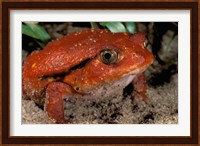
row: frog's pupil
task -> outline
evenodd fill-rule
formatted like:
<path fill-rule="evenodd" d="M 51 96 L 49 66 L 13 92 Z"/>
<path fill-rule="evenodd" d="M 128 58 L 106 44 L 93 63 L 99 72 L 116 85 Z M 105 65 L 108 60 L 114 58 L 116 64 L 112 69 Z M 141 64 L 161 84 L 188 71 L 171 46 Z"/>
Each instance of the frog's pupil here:
<path fill-rule="evenodd" d="M 111 54 L 109 53 L 107 53 L 104 55 L 105 59 L 109 59 L 108 60 L 111 58 Z"/>

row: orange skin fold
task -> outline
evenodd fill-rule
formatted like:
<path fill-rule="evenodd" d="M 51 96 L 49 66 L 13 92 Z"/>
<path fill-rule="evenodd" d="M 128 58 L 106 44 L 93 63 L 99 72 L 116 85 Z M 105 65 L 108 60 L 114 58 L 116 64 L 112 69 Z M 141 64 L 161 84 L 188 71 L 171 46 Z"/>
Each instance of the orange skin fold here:
<path fill-rule="evenodd" d="M 94 90 L 95 91 L 98 87 L 110 82 L 113 82 L 125 76 L 132 75 L 137 76 L 138 81 L 134 80 L 133 84 L 136 90 L 140 94 L 146 99 L 146 84 L 143 72 L 153 61 L 153 55 L 144 47 L 145 35 L 140 32 L 133 35 L 126 33 L 112 33 L 106 30 L 94 29 L 88 29 L 65 36 L 57 40 L 50 42 L 43 50 L 34 52 L 28 56 L 23 65 L 23 70 L 22 74 L 23 78 L 22 82 L 23 88 L 23 98 L 34 100 L 36 103 L 45 105 L 45 110 L 50 118 L 54 119 L 56 123 L 68 123 L 64 118 L 63 103 L 64 98 L 80 98 L 88 96 L 93 96 L 90 91 Z M 109 65 L 102 62 L 100 55 L 100 53 L 105 50 L 115 50 L 118 54 L 118 60 L 113 64 Z M 80 68 L 75 67 L 85 60 L 88 60 L 84 66 Z"/>

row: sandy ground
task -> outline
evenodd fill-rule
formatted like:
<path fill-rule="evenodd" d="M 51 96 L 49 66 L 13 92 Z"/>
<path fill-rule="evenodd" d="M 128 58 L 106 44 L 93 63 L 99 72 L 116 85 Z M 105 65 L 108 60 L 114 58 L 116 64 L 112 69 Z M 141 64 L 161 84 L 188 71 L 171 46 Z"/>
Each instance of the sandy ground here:
<path fill-rule="evenodd" d="M 133 92 L 133 95 L 123 95 L 123 90 L 119 91 L 118 95 L 109 98 L 88 100 L 84 99 L 72 100 L 65 102 L 65 118 L 76 124 L 82 123 L 87 124 L 153 124 L 178 124 L 178 73 L 177 46 L 178 38 L 175 38 L 171 45 L 169 50 L 162 49 L 160 55 L 167 64 L 163 66 L 159 65 L 156 60 L 145 72 L 147 80 L 148 90 L 147 89 L 148 102 L 146 103 L 142 101 L 137 93 Z M 37 106 L 33 101 L 27 100 L 22 100 L 22 124 L 42 124 L 53 123 L 53 121 L 49 119 L 47 115 L 42 108 Z M 70 33 L 79 29 L 80 28 L 71 29 L 71 25 L 60 25 L 61 29 L 65 29 L 67 26 L 69 31 L 63 33 Z M 173 33 L 169 31 L 163 38 L 162 44 L 165 45 L 165 43 L 168 39 Z M 55 38 L 60 37 L 59 33 L 48 32 L 53 33 Z M 49 29 L 54 31 L 58 27 L 53 26 L 54 29 Z M 25 59 L 25 55 L 26 57 L 25 51 L 22 52 Z M 51 26 L 46 25 L 47 29 Z"/>

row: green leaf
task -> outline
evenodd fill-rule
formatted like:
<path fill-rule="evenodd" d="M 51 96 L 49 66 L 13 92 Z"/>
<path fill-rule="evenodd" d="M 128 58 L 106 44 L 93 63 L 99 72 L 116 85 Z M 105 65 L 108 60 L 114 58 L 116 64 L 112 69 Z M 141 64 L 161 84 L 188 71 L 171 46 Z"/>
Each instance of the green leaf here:
<path fill-rule="evenodd" d="M 109 22 L 100 22 L 99 24 L 104 27 L 106 27 L 106 24 Z"/>
<path fill-rule="evenodd" d="M 106 27 L 112 32 L 126 32 L 126 29 L 124 25 L 120 22 L 100 22 L 100 25 Z"/>
<path fill-rule="evenodd" d="M 135 22 L 126 22 L 124 23 L 128 32 L 133 34 L 136 33 L 136 26 Z"/>
<path fill-rule="evenodd" d="M 24 34 L 33 38 L 39 39 L 37 37 L 37 35 L 36 37 L 34 33 L 28 25 L 22 25 L 22 34 Z"/>
<path fill-rule="evenodd" d="M 29 23 L 25 24 L 27 25 L 22 24 L 22 34 L 29 36 L 36 39 L 41 40 L 41 41 L 46 43 L 50 40 L 50 36 L 49 35 L 43 27 L 37 24 Z"/>

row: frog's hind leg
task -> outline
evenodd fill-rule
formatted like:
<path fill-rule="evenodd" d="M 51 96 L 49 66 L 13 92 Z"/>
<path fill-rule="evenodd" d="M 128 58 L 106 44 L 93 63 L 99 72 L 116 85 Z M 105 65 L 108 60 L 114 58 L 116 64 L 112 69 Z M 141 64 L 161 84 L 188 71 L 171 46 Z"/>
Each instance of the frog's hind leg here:
<path fill-rule="evenodd" d="M 147 102 L 148 98 L 146 95 L 146 91 L 147 89 L 146 85 L 146 81 L 144 73 L 142 73 L 136 77 L 132 83 L 135 91 L 140 95 L 145 102 Z"/>
<path fill-rule="evenodd" d="M 74 90 L 68 85 L 64 83 L 60 82 L 53 82 L 49 84 L 46 89 L 46 97 L 45 106 L 45 110 L 50 118 L 54 120 L 55 120 L 56 123 L 64 124 L 65 123 L 70 123 L 70 122 L 65 120 L 64 115 L 64 107 L 63 103 L 64 103 L 63 99 L 67 98 L 71 98 L 73 96 L 74 92 Z"/>

